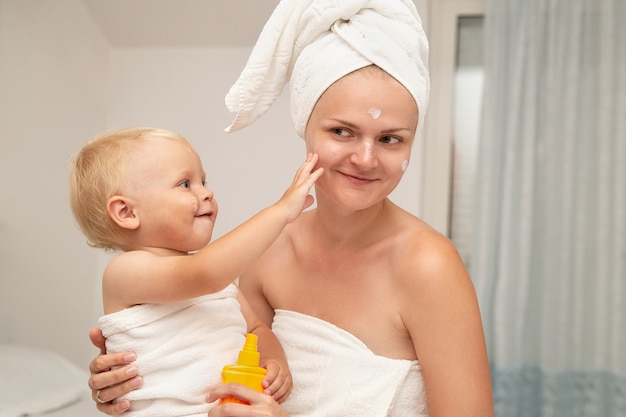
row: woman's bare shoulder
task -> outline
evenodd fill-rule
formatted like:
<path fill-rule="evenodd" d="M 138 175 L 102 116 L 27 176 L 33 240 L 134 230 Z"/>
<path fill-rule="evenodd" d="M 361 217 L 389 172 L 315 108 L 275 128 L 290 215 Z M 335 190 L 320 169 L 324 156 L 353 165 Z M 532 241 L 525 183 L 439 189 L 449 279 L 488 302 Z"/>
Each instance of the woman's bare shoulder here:
<path fill-rule="evenodd" d="M 402 279 L 407 279 L 412 281 L 419 280 L 442 279 L 449 277 L 467 276 L 467 272 L 458 252 L 452 241 L 446 236 L 421 219 L 409 213 L 400 213 L 397 221 L 401 230 L 394 243 L 394 251 L 397 255 L 396 263 L 400 268 L 398 276 Z"/>

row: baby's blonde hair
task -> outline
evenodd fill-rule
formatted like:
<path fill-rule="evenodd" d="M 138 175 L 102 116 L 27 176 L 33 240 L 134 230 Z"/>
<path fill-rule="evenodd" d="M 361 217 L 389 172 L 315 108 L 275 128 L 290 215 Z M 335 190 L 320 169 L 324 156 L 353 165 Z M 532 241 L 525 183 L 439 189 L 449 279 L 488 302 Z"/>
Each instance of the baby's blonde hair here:
<path fill-rule="evenodd" d="M 70 179 L 70 203 L 72 212 L 81 230 L 86 237 L 90 246 L 107 250 L 122 250 L 122 232 L 118 225 L 110 218 L 107 208 L 108 200 L 119 192 L 126 180 L 127 168 L 138 151 L 137 145 L 147 139 L 156 137 L 186 141 L 183 137 L 168 130 L 138 127 L 115 130 L 103 133 L 92 139 L 76 153 L 71 162 Z"/>

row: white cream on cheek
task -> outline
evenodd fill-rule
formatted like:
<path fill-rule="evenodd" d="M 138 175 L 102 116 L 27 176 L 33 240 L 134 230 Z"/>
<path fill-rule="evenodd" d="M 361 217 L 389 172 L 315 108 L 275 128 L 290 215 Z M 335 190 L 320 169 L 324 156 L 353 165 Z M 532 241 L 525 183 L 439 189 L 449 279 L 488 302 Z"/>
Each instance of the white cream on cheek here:
<path fill-rule="evenodd" d="M 402 172 L 405 172 L 408 166 L 409 162 L 408 160 L 404 160 L 402 163 L 401 170 L 402 168 Z"/>
<path fill-rule="evenodd" d="M 368 113 L 371 115 L 372 119 L 376 120 L 380 117 L 381 113 L 381 110 L 378 108 L 373 107 L 368 110 Z"/>
<path fill-rule="evenodd" d="M 194 212 L 194 213 L 198 211 L 199 205 L 198 201 L 196 197 L 191 197 L 192 204 Z"/>

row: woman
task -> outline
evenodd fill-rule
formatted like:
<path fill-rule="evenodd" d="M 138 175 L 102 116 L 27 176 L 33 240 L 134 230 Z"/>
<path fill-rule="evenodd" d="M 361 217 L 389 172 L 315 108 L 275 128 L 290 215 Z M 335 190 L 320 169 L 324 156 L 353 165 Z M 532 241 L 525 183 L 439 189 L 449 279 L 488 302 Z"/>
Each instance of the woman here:
<path fill-rule="evenodd" d="M 296 130 L 305 140 L 307 152 L 317 152 L 324 173 L 316 183 L 317 208 L 302 214 L 240 279 L 240 287 L 261 319 L 272 326 L 285 351 L 294 380 L 292 395 L 281 407 L 269 397 L 232 384 L 213 388 L 208 401 L 232 394 L 250 402 L 251 406 L 228 404 L 211 409 L 210 416 L 284 415 L 301 416 L 493 416 L 489 370 L 479 310 L 471 281 L 452 243 L 421 220 L 392 203 L 387 197 L 400 181 L 409 160 L 416 130 L 423 120 L 428 101 L 427 44 L 416 9 L 410 0 L 331 1 L 289 0 L 280 3 L 262 33 L 245 70 L 227 97 L 227 104 L 238 113 L 229 132 L 244 127 L 261 115 L 282 89 L 283 83 L 290 78 L 292 115 Z M 139 378 L 127 379 L 126 368 L 104 373 L 110 366 L 125 365 L 120 356 L 103 355 L 92 361 L 90 385 L 107 402 L 129 388 Z M 99 410 L 115 415 L 123 405 L 99 404 Z"/>

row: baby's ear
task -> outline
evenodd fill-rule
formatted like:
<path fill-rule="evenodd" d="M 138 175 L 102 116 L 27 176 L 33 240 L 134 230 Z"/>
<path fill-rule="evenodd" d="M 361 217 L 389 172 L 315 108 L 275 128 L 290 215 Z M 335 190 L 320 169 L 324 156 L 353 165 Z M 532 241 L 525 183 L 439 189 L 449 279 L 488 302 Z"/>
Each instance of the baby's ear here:
<path fill-rule="evenodd" d="M 132 230 L 139 228 L 139 218 L 132 205 L 132 202 L 128 199 L 122 196 L 113 196 L 108 200 L 107 211 L 112 220 L 122 228 Z"/>

